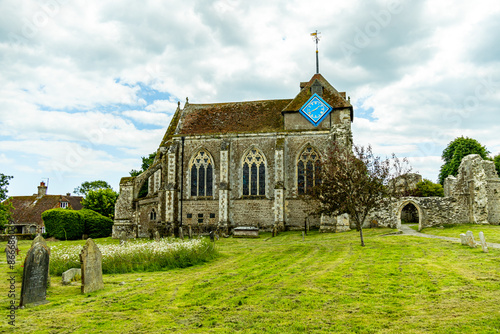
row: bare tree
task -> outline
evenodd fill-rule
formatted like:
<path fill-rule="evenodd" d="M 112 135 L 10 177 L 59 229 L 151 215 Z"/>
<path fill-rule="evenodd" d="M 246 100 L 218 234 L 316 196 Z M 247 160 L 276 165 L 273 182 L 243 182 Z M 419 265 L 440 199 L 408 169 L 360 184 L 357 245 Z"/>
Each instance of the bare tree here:
<path fill-rule="evenodd" d="M 354 146 L 352 151 L 342 146 L 335 145 L 331 150 L 321 164 L 321 181 L 305 196 L 314 214 L 319 215 L 323 214 L 331 216 L 336 216 L 347 213 L 354 222 L 357 229 L 360 233 L 361 245 L 364 246 L 362 225 L 371 211 L 389 203 L 392 198 L 402 196 L 406 192 L 404 188 L 408 183 L 404 181 L 404 176 L 412 170 L 406 158 L 401 161 L 393 154 L 391 158 L 382 159 L 374 155 L 371 147 Z"/>

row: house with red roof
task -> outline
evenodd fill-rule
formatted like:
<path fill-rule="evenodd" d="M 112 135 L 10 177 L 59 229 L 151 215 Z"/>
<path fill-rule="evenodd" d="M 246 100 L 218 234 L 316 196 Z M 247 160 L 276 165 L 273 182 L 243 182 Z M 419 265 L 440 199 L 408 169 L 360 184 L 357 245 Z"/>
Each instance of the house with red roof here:
<path fill-rule="evenodd" d="M 79 210 L 83 208 L 81 202 L 84 197 L 78 196 L 71 196 L 70 192 L 65 195 L 47 195 L 47 187 L 44 182 L 41 182 L 37 193 L 29 196 L 13 196 L 8 199 L 13 207 L 11 221 L 15 229 L 15 233 L 22 234 L 27 234 L 44 233 L 45 229 L 41 215 L 44 212 L 51 209 L 60 208 L 69 208 L 75 210 Z"/>

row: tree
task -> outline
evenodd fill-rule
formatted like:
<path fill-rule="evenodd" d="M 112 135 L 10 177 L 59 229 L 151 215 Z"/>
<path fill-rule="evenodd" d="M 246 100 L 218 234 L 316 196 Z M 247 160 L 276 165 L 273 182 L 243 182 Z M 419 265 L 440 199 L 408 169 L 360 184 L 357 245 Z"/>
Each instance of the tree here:
<path fill-rule="evenodd" d="M 82 206 L 86 209 L 92 210 L 106 217 L 113 219 L 114 215 L 115 205 L 118 197 L 118 193 L 112 190 L 107 188 L 108 189 L 89 190 L 86 196 L 82 201 Z"/>
<path fill-rule="evenodd" d="M 456 176 L 461 162 L 464 157 L 470 154 L 478 154 L 484 159 L 488 159 L 488 152 L 484 145 L 483 147 L 477 140 L 471 138 L 465 137 L 459 137 L 454 140 L 448 144 L 442 154 L 442 158 L 444 162 L 441 168 L 439 176 L 439 182 L 442 186 L 444 184 L 444 180 L 450 175 Z"/>
<path fill-rule="evenodd" d="M 444 195 L 444 190 L 442 185 L 434 183 L 428 179 L 424 179 L 423 181 L 417 183 L 417 187 L 415 196 L 422 197 L 434 197 L 432 196 L 443 197 Z"/>
<path fill-rule="evenodd" d="M 498 154 L 498 155 L 494 157 L 494 162 L 496 170 L 498 175 L 500 176 L 500 154 Z"/>
<path fill-rule="evenodd" d="M 383 160 L 379 157 L 374 156 L 371 147 L 354 146 L 354 153 L 343 147 L 335 145 L 321 165 L 321 182 L 313 188 L 311 192 L 306 196 L 309 203 L 314 203 L 312 209 L 316 215 L 324 214 L 331 216 L 336 216 L 347 213 L 354 222 L 358 231 L 360 232 L 361 246 L 364 246 L 362 226 L 371 211 L 383 205 L 387 205 L 389 200 L 396 196 L 402 196 L 403 192 L 399 186 L 400 182 L 389 182 L 396 178 L 400 179 L 411 171 L 406 159 L 400 160 L 394 155 L 389 159 Z"/>
<path fill-rule="evenodd" d="M 130 175 L 133 176 L 137 176 L 148 169 L 154 162 L 154 160 L 156 156 L 156 152 L 152 152 L 148 157 L 141 157 L 142 161 L 141 170 L 137 170 L 133 169 L 130 171 Z"/>
<path fill-rule="evenodd" d="M 105 181 L 101 180 L 98 180 L 94 181 L 90 181 L 92 182 L 87 181 L 82 183 L 79 187 L 75 188 L 74 191 L 75 193 L 80 194 L 86 196 L 89 191 L 91 190 L 108 189 L 112 189 L 112 187 Z"/>
<path fill-rule="evenodd" d="M 7 187 L 9 184 L 9 180 L 13 178 L 12 176 L 8 176 L 0 173 L 0 231 L 3 231 L 8 223 L 11 216 L 11 212 L 12 206 L 10 202 L 5 200 L 8 198 L 7 193 L 8 192 Z"/>

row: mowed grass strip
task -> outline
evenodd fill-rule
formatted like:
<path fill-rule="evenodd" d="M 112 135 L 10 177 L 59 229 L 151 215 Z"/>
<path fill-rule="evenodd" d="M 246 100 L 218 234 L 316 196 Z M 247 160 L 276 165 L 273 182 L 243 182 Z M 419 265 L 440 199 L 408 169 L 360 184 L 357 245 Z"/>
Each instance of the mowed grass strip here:
<path fill-rule="evenodd" d="M 22 333 L 165 333 L 329 333 L 333 332 L 348 333 L 498 333 L 500 320 L 500 251 L 493 250 L 489 253 L 441 240 L 398 235 L 385 237 L 389 229 L 366 229 L 365 234 L 366 247 L 360 247 L 357 231 L 335 234 L 321 234 L 313 231 L 302 241 L 301 232 L 285 232 L 272 239 L 266 232 L 258 239 L 220 239 L 216 244 L 221 256 L 211 262 L 187 268 L 158 272 L 115 275 L 104 275 L 105 289 L 84 296 L 79 293 L 79 286 L 60 286 L 60 277 L 52 276 L 52 285 L 48 291 L 49 304 L 18 310 L 15 328 L 10 331 Z M 4 292 L 0 296 L 0 305 L 9 305 Z M 6 281 L 2 280 L 0 286 L 3 292 L 7 289 Z M 0 329 L 9 328 L 5 320 Z"/>

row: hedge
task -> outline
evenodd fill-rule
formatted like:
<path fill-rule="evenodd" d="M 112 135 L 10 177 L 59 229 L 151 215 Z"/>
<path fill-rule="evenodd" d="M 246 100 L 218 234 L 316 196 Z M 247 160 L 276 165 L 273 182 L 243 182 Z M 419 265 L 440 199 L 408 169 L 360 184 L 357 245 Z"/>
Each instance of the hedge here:
<path fill-rule="evenodd" d="M 87 234 L 89 238 L 99 238 L 111 236 L 112 232 L 113 220 L 98 213 L 92 210 L 87 209 L 83 209 L 78 211 L 84 220 L 85 232 L 84 234 Z"/>
<path fill-rule="evenodd" d="M 83 209 L 78 211 L 65 209 L 51 209 L 41 214 L 45 225 L 47 234 L 60 240 L 72 240 L 81 239 L 84 234 L 91 238 L 98 238 L 110 236 L 112 232 L 113 220 L 103 216 L 96 212 L 88 209 Z"/>
<path fill-rule="evenodd" d="M 84 232 L 84 221 L 81 215 L 78 211 L 65 209 L 51 209 L 42 213 L 42 218 L 44 222 L 47 234 L 61 240 L 72 240 L 81 239 Z"/>

